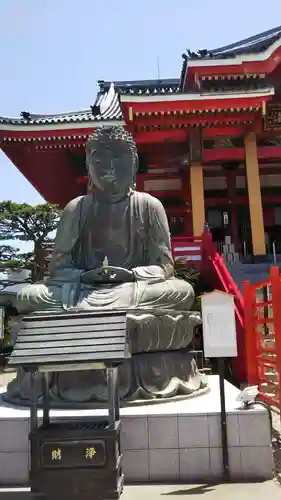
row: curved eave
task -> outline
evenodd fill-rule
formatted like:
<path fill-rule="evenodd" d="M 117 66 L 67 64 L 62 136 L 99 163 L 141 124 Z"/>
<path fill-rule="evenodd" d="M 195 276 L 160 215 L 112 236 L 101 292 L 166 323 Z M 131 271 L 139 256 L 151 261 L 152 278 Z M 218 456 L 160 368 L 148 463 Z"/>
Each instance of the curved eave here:
<path fill-rule="evenodd" d="M 264 63 L 271 59 L 275 59 L 279 54 L 281 47 L 281 38 L 280 38 L 264 51 L 259 53 L 242 53 L 232 56 L 228 58 L 224 56 L 221 58 L 217 57 L 213 58 L 209 57 L 210 58 L 187 59 L 187 69 L 192 68 L 213 67 L 240 66 L 246 63 Z M 280 62 L 281 58 L 279 59 L 276 63 Z"/>
<path fill-rule="evenodd" d="M 84 131 L 89 130 L 89 131 L 99 127 L 111 126 L 120 125 L 124 123 L 122 119 L 112 120 L 97 121 L 91 120 L 77 123 L 77 121 L 73 122 L 54 123 L 42 124 L 32 124 L 12 123 L 0 124 L 0 138 L 7 134 L 5 133 L 15 134 L 22 137 L 38 136 L 38 137 L 42 136 L 42 133 L 48 133 L 48 136 L 53 134 L 54 136 L 61 135 L 63 131 L 77 133 L 82 130 Z"/>
<path fill-rule="evenodd" d="M 192 94 L 186 93 L 170 95 L 144 96 L 133 96 L 121 95 L 120 98 L 121 105 L 126 112 L 125 115 L 129 117 L 129 121 L 133 121 L 133 115 L 138 112 L 164 112 L 168 110 L 175 111 L 196 110 L 209 110 L 238 108 L 245 108 L 261 106 L 262 102 L 271 98 L 274 94 L 274 88 L 270 87 L 262 90 L 247 92 L 225 93 L 212 93 Z"/>
<path fill-rule="evenodd" d="M 63 135 L 61 131 L 73 131 L 76 135 L 82 130 L 85 132 L 99 127 L 119 125 L 123 123 L 122 111 L 119 102 L 119 97 L 112 84 L 106 93 L 98 93 L 94 106 L 87 110 L 51 115 L 39 115 L 23 112 L 21 119 L 0 118 L 0 137 L 7 133 L 12 134 L 29 137 L 33 135 L 39 137 L 45 134 L 52 136 Z"/>

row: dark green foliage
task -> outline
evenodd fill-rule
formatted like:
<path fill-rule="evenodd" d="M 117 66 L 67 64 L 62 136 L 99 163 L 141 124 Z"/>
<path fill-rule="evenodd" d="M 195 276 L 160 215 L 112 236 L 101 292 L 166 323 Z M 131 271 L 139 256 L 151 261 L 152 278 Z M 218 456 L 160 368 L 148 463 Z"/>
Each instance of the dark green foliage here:
<path fill-rule="evenodd" d="M 13 247 L 9 245 L 0 245 L 0 272 L 2 268 L 3 269 L 12 268 L 16 268 L 21 266 L 21 262 L 18 255 L 19 249 Z"/>
<path fill-rule="evenodd" d="M 200 296 L 203 292 L 202 287 L 202 282 L 201 278 L 200 273 L 197 267 L 192 264 L 187 264 L 186 260 L 177 259 L 174 264 L 174 271 L 177 278 L 185 280 L 191 284 L 195 292 L 195 302 L 193 308 L 195 310 L 201 310 Z"/>
<path fill-rule="evenodd" d="M 54 205 L 44 204 L 33 206 L 26 204 L 18 204 L 11 201 L 4 201 L 0 203 L 0 240 L 8 240 L 33 241 L 41 245 L 45 240 L 49 233 L 57 228 L 58 218 L 58 210 Z"/>
<path fill-rule="evenodd" d="M 199 279 L 200 275 L 199 270 L 193 265 L 188 265 L 185 260 L 177 259 L 174 264 L 174 268 L 175 276 L 180 279 L 187 281 L 195 288 Z"/>
<path fill-rule="evenodd" d="M 44 250 L 50 242 L 49 234 L 56 230 L 59 219 L 59 213 L 57 207 L 47 203 L 34 206 L 27 204 L 18 204 L 11 201 L 4 201 L 0 203 L 0 240 L 5 241 L 26 241 L 33 243 L 33 251 L 28 253 L 22 254 L 16 249 L 8 245 L 4 245 L 0 246 L 0 264 L 2 268 L 15 267 L 25 267 L 32 270 L 32 277 L 34 281 L 42 278 L 44 273 Z"/>
<path fill-rule="evenodd" d="M 17 249 L 9 245 L 0 245 L 0 263 L 5 262 L 12 260 L 15 260 L 19 249 Z"/>
<path fill-rule="evenodd" d="M 212 290 L 207 286 L 205 281 L 200 273 L 199 269 L 193 264 L 189 263 L 182 259 L 177 259 L 174 263 L 174 268 L 175 276 L 180 279 L 187 281 L 191 284 L 194 289 L 195 293 L 195 310 L 201 310 L 201 303 L 200 296 L 204 293 L 208 292 Z"/>

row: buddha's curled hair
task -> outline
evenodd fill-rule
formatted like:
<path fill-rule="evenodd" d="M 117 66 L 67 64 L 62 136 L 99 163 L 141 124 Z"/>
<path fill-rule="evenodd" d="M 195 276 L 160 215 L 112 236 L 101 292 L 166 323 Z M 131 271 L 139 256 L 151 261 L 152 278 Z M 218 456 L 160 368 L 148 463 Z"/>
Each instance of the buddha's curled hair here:
<path fill-rule="evenodd" d="M 122 126 L 112 126 L 110 127 L 100 127 L 95 130 L 88 138 L 86 145 L 86 157 L 90 156 L 93 149 L 97 149 L 96 148 L 98 144 L 102 144 L 111 143 L 114 148 L 114 141 L 121 141 L 125 144 L 132 155 L 134 162 L 137 162 L 137 148 L 133 136 Z"/>

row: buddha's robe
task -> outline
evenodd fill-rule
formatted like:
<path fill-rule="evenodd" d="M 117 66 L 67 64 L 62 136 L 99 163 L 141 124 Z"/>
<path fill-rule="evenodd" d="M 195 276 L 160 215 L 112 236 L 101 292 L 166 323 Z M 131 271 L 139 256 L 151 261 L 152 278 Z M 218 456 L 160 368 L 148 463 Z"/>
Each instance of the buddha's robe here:
<path fill-rule="evenodd" d="M 44 311 L 60 312 L 76 307 L 83 309 L 121 308 L 128 309 L 127 326 L 133 356 L 119 368 L 118 377 L 120 400 L 132 400 L 170 397 L 179 394 L 189 394 L 201 388 L 201 377 L 197 370 L 195 362 L 187 350 L 192 340 L 195 326 L 200 320 L 197 313 L 188 313 L 194 301 L 194 293 L 190 283 L 174 278 L 168 225 L 164 208 L 158 200 L 145 193 L 131 192 L 130 196 L 118 203 L 108 204 L 98 202 L 92 195 L 78 198 L 70 202 L 63 212 L 57 233 L 54 253 L 50 268 L 50 276 L 44 284 L 36 284 L 25 287 L 18 296 L 17 305 L 19 312 Z M 49 397 L 51 404 L 59 406 L 98 404 L 107 400 L 106 374 L 102 369 L 83 372 L 64 372 L 52 373 L 49 377 Z M 131 270 L 135 277 L 135 281 L 112 284 L 102 283 L 86 284 L 80 280 L 82 271 L 100 268 L 106 255 L 110 265 Z M 19 369 L 16 379 L 10 383 L 4 398 L 8 403 L 28 405 L 31 401 L 31 374 Z M 37 373 L 36 378 L 36 391 L 38 398 L 42 393 L 42 373 Z M 152 314 L 155 309 L 164 309 L 159 316 Z"/>
<path fill-rule="evenodd" d="M 50 276 L 44 283 L 28 285 L 22 290 L 17 299 L 17 308 L 20 313 L 51 310 L 57 312 L 74 308 L 86 309 L 119 308 L 150 308 L 173 309 L 184 311 L 189 310 L 194 300 L 194 293 L 192 288 L 187 282 L 174 278 L 169 229 L 165 211 L 160 201 L 148 194 L 131 191 L 128 197 L 116 203 L 107 203 L 99 201 L 92 194 L 72 200 L 63 211 L 57 233 L 54 252 L 50 266 Z M 133 282 L 115 283 L 82 283 L 80 277 L 84 271 L 101 267 L 106 256 L 110 265 L 131 270 L 136 278 Z"/>

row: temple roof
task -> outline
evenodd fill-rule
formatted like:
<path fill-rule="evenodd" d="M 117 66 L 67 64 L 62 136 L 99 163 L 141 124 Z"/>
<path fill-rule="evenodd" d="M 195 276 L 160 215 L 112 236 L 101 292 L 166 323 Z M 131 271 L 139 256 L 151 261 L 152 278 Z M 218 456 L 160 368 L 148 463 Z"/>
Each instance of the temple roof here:
<path fill-rule="evenodd" d="M 23 318 L 22 325 L 9 361 L 9 366 L 23 366 L 30 370 L 49 365 L 61 366 L 69 363 L 73 364 L 101 362 L 110 364 L 121 362 L 130 356 L 128 341 L 126 333 L 126 313 L 121 311 L 100 311 L 90 312 L 49 315 L 36 315 Z"/>
<path fill-rule="evenodd" d="M 187 57 L 189 60 L 200 59 L 219 59 L 232 58 L 242 54 L 256 54 L 262 52 L 266 50 L 274 43 L 281 38 L 281 26 L 278 27 L 250 37 L 232 44 L 215 49 L 207 50 L 200 50 L 196 53 L 189 50 L 187 50 Z"/>
<path fill-rule="evenodd" d="M 175 93 L 179 91 L 179 79 L 163 79 L 161 80 L 116 81 L 118 82 L 99 81 L 99 91 L 94 105 L 85 110 L 55 114 L 34 114 L 25 111 L 21 112 L 21 118 L 14 118 L 0 117 L 0 130 L 2 125 L 23 125 L 23 126 L 73 123 L 90 122 L 92 123 L 109 121 L 122 120 L 123 117 L 119 102 L 119 93 L 139 95 L 164 94 Z"/>
<path fill-rule="evenodd" d="M 128 81 L 113 81 L 114 88 L 120 93 L 125 94 L 136 94 L 140 95 L 145 94 L 147 95 L 152 94 L 156 94 L 175 93 L 179 91 L 179 84 L 180 82 L 178 78 L 177 79 L 173 78 L 173 79 L 142 80 Z M 101 92 L 105 92 L 109 89 L 113 82 L 111 82 L 100 80 L 98 82 Z"/>
<path fill-rule="evenodd" d="M 22 112 L 20 118 L 14 118 L 0 117 L 0 131 L 21 129 L 28 131 L 34 130 L 37 125 L 42 126 L 46 129 L 52 129 L 54 124 L 59 128 L 74 128 L 94 127 L 107 122 L 122 121 L 123 117 L 119 99 L 126 99 L 125 96 L 144 97 L 162 96 L 168 99 L 174 94 L 194 92 L 194 86 L 184 89 L 188 68 L 195 66 L 205 66 L 212 65 L 212 60 L 227 59 L 232 59 L 239 62 L 241 54 L 256 59 L 267 56 L 266 51 L 270 46 L 273 50 L 281 44 L 281 26 L 275 28 L 232 44 L 212 50 L 201 50 L 196 53 L 188 50 L 183 56 L 184 60 L 180 79 L 176 78 L 124 81 L 116 81 L 112 82 L 102 80 L 98 81 L 99 91 L 94 104 L 85 110 L 75 111 L 67 113 L 51 114 L 34 114 L 26 111 Z M 267 87 L 266 82 L 257 82 L 254 89 Z M 245 92 L 251 90 L 247 82 Z M 227 66 L 228 62 L 224 61 L 223 65 Z"/>
<path fill-rule="evenodd" d="M 24 125 L 22 126 L 37 125 L 58 124 L 86 122 L 98 122 L 116 120 L 122 120 L 122 112 L 119 103 L 118 95 L 112 86 L 108 86 L 106 91 L 98 93 L 95 103 L 89 109 L 67 113 L 67 112 L 56 114 L 33 114 L 25 111 L 21 112 L 21 118 L 14 118 L 0 117 L 0 130 L 2 125 Z"/>

